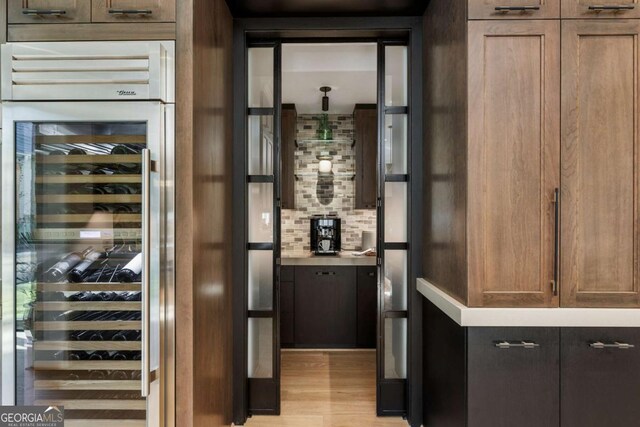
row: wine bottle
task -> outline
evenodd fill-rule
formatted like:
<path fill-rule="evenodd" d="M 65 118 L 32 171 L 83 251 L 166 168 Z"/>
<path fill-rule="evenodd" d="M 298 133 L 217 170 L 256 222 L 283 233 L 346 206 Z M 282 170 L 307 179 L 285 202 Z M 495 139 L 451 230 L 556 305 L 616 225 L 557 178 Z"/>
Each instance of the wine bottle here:
<path fill-rule="evenodd" d="M 70 270 L 82 261 L 87 254 L 91 251 L 91 247 L 82 252 L 72 252 L 68 254 L 56 263 L 50 268 L 45 272 L 45 276 L 49 281 L 53 281 L 57 282 L 62 280 L 62 279 L 67 273 Z"/>
<path fill-rule="evenodd" d="M 132 155 L 139 154 L 141 149 L 135 148 L 131 146 L 125 145 L 117 145 L 111 149 L 111 155 Z M 127 174 L 136 174 L 141 172 L 141 163 L 123 163 L 116 165 L 119 172 Z"/>
<path fill-rule="evenodd" d="M 88 253 L 80 263 L 79 263 L 69 272 L 68 277 L 70 282 L 78 283 L 82 281 L 92 264 L 104 256 L 103 252 L 93 251 L 93 250 Z"/>
<path fill-rule="evenodd" d="M 87 155 L 86 151 L 84 149 L 78 148 L 73 148 L 66 154 L 71 155 Z"/>
<path fill-rule="evenodd" d="M 89 371 L 89 378 L 93 380 L 103 380 L 107 378 L 107 374 L 105 371 L 95 370 L 93 371 Z"/>
<path fill-rule="evenodd" d="M 89 360 L 108 360 L 109 358 L 109 353 L 105 351 L 93 351 L 89 356 Z"/>
<path fill-rule="evenodd" d="M 129 330 L 127 331 L 119 331 L 112 336 L 110 340 L 117 341 L 140 341 L 141 339 L 141 331 L 133 331 Z"/>
<path fill-rule="evenodd" d="M 128 379 L 128 375 L 123 371 L 113 371 L 109 373 L 108 377 L 112 380 L 124 380 Z"/>
<path fill-rule="evenodd" d="M 88 360 L 90 357 L 89 353 L 85 351 L 75 351 L 70 353 L 69 354 L 69 360 Z"/>
<path fill-rule="evenodd" d="M 126 282 L 128 283 L 133 282 L 137 279 L 140 274 L 142 270 L 142 266 L 143 260 L 142 253 L 138 253 L 130 262 L 126 264 L 124 268 L 117 273 L 117 279 L 121 282 Z"/>

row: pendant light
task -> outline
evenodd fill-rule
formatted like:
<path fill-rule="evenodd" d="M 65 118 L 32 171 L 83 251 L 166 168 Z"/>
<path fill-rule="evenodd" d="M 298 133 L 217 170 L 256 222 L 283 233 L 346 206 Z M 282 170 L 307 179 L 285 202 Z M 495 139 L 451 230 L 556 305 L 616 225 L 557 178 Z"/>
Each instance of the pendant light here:
<path fill-rule="evenodd" d="M 332 90 L 332 88 L 327 86 L 324 86 L 320 88 L 320 91 L 324 93 L 323 97 L 322 98 L 322 111 L 326 113 L 329 109 L 329 98 L 326 94 Z"/>

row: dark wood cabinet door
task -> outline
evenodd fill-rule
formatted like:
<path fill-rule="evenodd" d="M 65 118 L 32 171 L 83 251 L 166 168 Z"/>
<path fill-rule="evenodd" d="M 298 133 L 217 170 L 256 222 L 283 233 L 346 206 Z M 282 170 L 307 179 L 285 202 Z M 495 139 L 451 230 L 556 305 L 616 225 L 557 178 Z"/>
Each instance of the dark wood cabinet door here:
<path fill-rule="evenodd" d="M 294 104 L 282 104 L 281 149 L 281 197 L 282 209 L 295 209 L 295 157 L 297 133 L 297 114 Z"/>
<path fill-rule="evenodd" d="M 640 180 L 639 158 L 640 146 L 638 138 L 640 134 L 637 105 L 640 100 L 640 47 L 637 41 L 640 36 L 640 20 L 577 20 L 562 22 L 562 217 L 561 305 L 568 307 L 640 307 L 640 241 L 638 230 L 640 205 L 638 195 Z"/>
<path fill-rule="evenodd" d="M 377 298 L 377 267 L 357 267 L 357 346 L 360 348 L 376 348 Z"/>
<path fill-rule="evenodd" d="M 356 346 L 356 269 L 352 267 L 330 267 L 295 267 L 295 344 L 299 347 L 351 348 Z"/>
<path fill-rule="evenodd" d="M 355 184 L 356 190 L 356 209 L 372 209 L 376 208 L 377 195 L 377 136 L 378 132 L 377 117 L 377 108 L 375 104 L 357 104 L 354 110 L 354 133 L 356 157 L 356 180 Z"/>
<path fill-rule="evenodd" d="M 72 23 L 86 23 L 91 21 L 91 5 L 90 0 L 8 0 L 8 24 L 29 24 Z"/>
<path fill-rule="evenodd" d="M 559 387 L 559 345 L 560 333 L 558 328 L 468 328 L 468 427 L 550 427 L 559 426 L 560 406 L 558 393 Z M 502 344 L 511 343 L 511 348 L 498 347 Z M 523 342 L 533 344 L 531 348 L 523 347 Z"/>
<path fill-rule="evenodd" d="M 474 21 L 469 23 L 469 81 L 468 202 L 467 225 L 469 300 L 469 306 L 526 306 L 533 307 L 558 306 L 558 299 L 553 292 L 555 241 L 555 190 L 559 185 L 560 123 L 559 119 L 560 65 L 560 23 L 556 20 Z"/>
<path fill-rule="evenodd" d="M 604 426 L 629 427 L 638 425 L 640 418 L 640 330 L 636 328 L 563 328 L 561 332 L 562 347 L 561 352 L 561 401 L 562 427 L 600 427 Z M 616 348 L 616 345 L 633 344 L 634 348 Z M 603 344 L 605 348 L 600 348 L 599 344 Z"/>

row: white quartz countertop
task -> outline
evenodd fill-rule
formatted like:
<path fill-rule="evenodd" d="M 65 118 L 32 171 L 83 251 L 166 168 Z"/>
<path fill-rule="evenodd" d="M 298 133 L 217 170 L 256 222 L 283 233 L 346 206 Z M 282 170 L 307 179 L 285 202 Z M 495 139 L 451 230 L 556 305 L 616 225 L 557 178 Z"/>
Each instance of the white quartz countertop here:
<path fill-rule="evenodd" d="M 289 253 L 283 253 L 281 265 L 288 266 L 367 266 L 376 266 L 376 256 L 354 256 L 351 252 L 345 251 L 337 255 L 315 255 L 311 252 Z"/>
<path fill-rule="evenodd" d="M 426 298 L 461 326 L 466 327 L 640 327 L 640 309 L 592 308 L 470 308 L 455 299 L 424 279 L 417 279 L 417 290 Z"/>

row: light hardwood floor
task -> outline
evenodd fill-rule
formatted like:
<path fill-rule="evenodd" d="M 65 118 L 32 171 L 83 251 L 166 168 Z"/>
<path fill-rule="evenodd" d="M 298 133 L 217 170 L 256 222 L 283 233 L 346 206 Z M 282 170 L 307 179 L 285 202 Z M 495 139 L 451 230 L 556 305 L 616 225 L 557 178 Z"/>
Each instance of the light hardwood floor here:
<path fill-rule="evenodd" d="M 281 417 L 256 416 L 248 419 L 246 427 L 383 427 L 408 426 L 407 422 L 400 418 L 376 417 L 376 392 L 375 383 L 376 355 L 374 351 L 282 351 L 281 367 Z"/>

